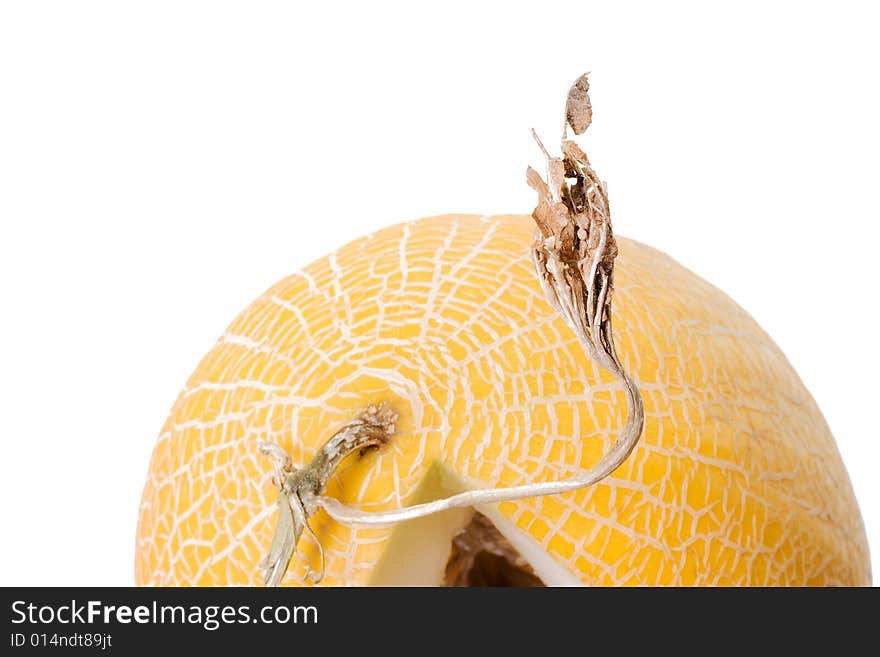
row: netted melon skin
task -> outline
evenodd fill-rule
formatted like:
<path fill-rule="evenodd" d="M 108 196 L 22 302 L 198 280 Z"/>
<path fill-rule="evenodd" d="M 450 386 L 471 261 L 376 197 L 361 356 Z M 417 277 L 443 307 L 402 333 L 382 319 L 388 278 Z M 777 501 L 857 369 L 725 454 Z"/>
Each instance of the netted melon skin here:
<path fill-rule="evenodd" d="M 449 215 L 393 226 L 352 242 L 271 287 L 231 324 L 193 373 L 173 407 L 154 450 L 143 495 L 137 537 L 135 573 L 138 585 L 260 585 L 259 561 L 270 541 L 275 513 L 275 490 L 256 442 L 270 439 L 289 450 L 296 464 L 306 463 L 333 431 L 369 402 L 389 400 L 401 417 L 390 447 L 347 462 L 327 493 L 372 511 L 404 506 L 434 463 L 472 484 L 496 487 L 562 478 L 591 465 L 607 450 L 625 421 L 625 399 L 609 375 L 595 366 L 542 294 L 529 253 L 534 224 L 528 216 Z M 848 476 L 825 420 L 785 356 L 753 319 L 727 296 L 657 250 L 619 237 L 613 322 L 620 359 L 641 388 L 646 410 L 645 434 L 627 462 L 599 485 L 573 493 L 502 503 L 499 512 L 538 543 L 551 558 L 584 585 L 870 585 L 871 577 L 865 531 Z M 327 556 L 324 585 L 366 585 L 394 528 L 353 528 L 334 522 L 321 511 L 311 520 Z M 314 544 L 304 539 L 283 584 L 302 585 L 306 562 L 318 562 Z"/>

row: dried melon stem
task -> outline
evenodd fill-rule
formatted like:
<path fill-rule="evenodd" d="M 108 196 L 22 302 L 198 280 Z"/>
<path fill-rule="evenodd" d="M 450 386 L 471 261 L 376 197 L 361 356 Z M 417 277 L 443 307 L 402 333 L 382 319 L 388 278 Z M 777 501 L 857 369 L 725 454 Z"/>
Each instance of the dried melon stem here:
<path fill-rule="evenodd" d="M 429 502 L 387 511 L 369 512 L 342 504 L 334 498 L 323 496 L 324 486 L 338 463 L 350 452 L 387 441 L 394 429 L 391 409 L 369 409 L 331 438 L 306 467 L 292 472 L 288 456 L 276 446 L 264 447 L 265 452 L 276 459 L 276 483 L 280 486 L 279 501 L 282 510 L 264 570 L 267 585 L 279 583 L 304 528 L 308 530 L 307 518 L 321 507 L 336 521 L 357 525 L 387 525 L 453 509 L 575 491 L 603 480 L 625 461 L 637 443 L 644 427 L 644 407 L 638 388 L 621 364 L 615 350 L 611 320 L 614 263 L 618 250 L 613 236 L 606 187 L 594 172 L 584 151 L 568 137 L 569 127 L 577 136 L 585 131 L 593 120 L 586 74 L 577 80 L 568 93 L 560 157 L 551 156 L 533 130 L 532 134 L 547 159 L 547 181 L 529 166 L 526 179 L 538 195 L 538 204 L 532 214 L 537 226 L 532 252 L 536 272 L 547 299 L 574 332 L 592 360 L 617 378 L 626 394 L 627 422 L 610 450 L 591 468 L 567 480 L 534 483 L 506 488 L 472 490 Z M 339 435 L 362 438 L 340 442 Z"/>
<path fill-rule="evenodd" d="M 352 421 L 347 424 L 324 443 L 310 462 L 302 468 L 295 469 L 287 452 L 278 445 L 262 441 L 259 446 L 260 452 L 274 462 L 273 482 L 279 489 L 278 501 L 279 515 L 275 531 L 268 553 L 261 563 L 266 586 L 276 586 L 281 580 L 286 571 L 303 531 L 307 531 L 316 541 L 321 559 L 321 571 L 315 574 L 310 568 L 306 577 L 316 582 L 323 578 L 323 550 L 308 522 L 308 518 L 316 512 L 318 507 L 318 496 L 323 493 L 332 474 L 349 454 L 385 444 L 393 433 L 397 416 L 386 403 L 367 407 Z"/>

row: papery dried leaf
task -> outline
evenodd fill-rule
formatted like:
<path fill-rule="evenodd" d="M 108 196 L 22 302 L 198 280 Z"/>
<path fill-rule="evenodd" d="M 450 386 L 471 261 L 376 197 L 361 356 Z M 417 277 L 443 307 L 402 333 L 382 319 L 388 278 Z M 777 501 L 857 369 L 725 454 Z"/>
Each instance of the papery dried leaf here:
<path fill-rule="evenodd" d="M 565 156 L 585 166 L 589 166 L 589 160 L 586 154 L 577 143 L 571 140 L 562 140 L 561 149 Z"/>
<path fill-rule="evenodd" d="M 566 121 L 576 135 L 582 134 L 590 126 L 592 119 L 592 110 L 590 100 L 588 93 L 589 87 L 588 77 L 585 73 L 573 84 L 569 91 L 566 106 Z"/>
<path fill-rule="evenodd" d="M 529 166 L 526 173 L 527 181 L 530 187 L 538 193 L 540 199 L 551 202 L 552 198 L 548 185 L 538 173 L 530 166 Z"/>
<path fill-rule="evenodd" d="M 561 200 L 562 193 L 567 185 L 565 180 L 566 176 L 566 171 L 565 162 L 560 158 L 551 157 L 548 161 L 548 184 L 554 201 Z"/>

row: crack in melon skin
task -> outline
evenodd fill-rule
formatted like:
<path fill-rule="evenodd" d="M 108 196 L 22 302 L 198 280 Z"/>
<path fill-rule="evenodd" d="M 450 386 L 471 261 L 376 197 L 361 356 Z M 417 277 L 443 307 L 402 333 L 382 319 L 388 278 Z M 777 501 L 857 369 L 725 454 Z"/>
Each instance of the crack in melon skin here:
<path fill-rule="evenodd" d="M 289 449 L 295 465 L 305 464 L 332 432 L 370 402 L 389 400 L 401 416 L 390 446 L 346 461 L 326 492 L 348 503 L 379 511 L 405 505 L 436 461 L 465 481 L 496 487 L 559 479 L 593 464 L 610 446 L 625 420 L 625 398 L 609 375 L 595 366 L 542 294 L 529 254 L 534 222 L 526 216 L 449 215 L 393 226 L 352 242 L 270 288 L 231 324 L 194 372 L 173 407 L 154 450 L 141 505 L 136 548 L 135 578 L 138 585 L 260 585 L 259 562 L 270 540 L 277 511 L 269 464 L 256 450 L 260 438 Z M 864 527 L 844 465 L 821 412 L 780 350 L 745 311 L 722 293 L 657 250 L 620 237 L 615 276 L 614 329 L 620 359 L 641 388 L 646 410 L 646 431 L 631 457 L 603 483 L 577 492 L 500 504 L 500 514 L 539 543 L 553 560 L 586 585 L 870 585 L 871 577 Z M 327 553 L 325 585 L 366 585 L 395 528 L 353 528 L 334 522 L 321 510 L 311 522 Z M 304 538 L 283 583 L 302 586 L 306 562 L 317 565 L 317 550 Z"/>

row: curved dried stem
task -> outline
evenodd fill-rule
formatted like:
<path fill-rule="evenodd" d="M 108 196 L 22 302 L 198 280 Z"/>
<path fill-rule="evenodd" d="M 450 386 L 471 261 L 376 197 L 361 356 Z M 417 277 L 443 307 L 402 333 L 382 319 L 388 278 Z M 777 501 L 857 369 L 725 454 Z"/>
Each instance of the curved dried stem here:
<path fill-rule="evenodd" d="M 591 167 L 587 156 L 575 142 L 567 138 L 568 127 L 576 134 L 582 134 L 592 122 L 592 110 L 588 93 L 589 85 L 586 74 L 578 79 L 569 91 L 560 157 L 551 156 L 536 134 L 531 131 L 547 160 L 547 182 L 529 166 L 526 179 L 538 195 L 538 204 L 532 215 L 537 227 L 532 253 L 537 275 L 546 297 L 576 335 L 592 360 L 615 376 L 625 392 L 628 413 L 626 423 L 611 449 L 591 468 L 567 480 L 535 483 L 505 488 L 472 490 L 443 499 L 391 511 L 369 512 L 347 506 L 332 498 L 319 496 L 317 502 L 336 521 L 362 525 L 382 525 L 408 520 L 450 509 L 574 491 L 600 482 L 623 463 L 637 444 L 644 426 L 643 401 L 637 386 L 621 365 L 615 350 L 611 320 L 614 262 L 618 252 L 611 227 L 609 206 L 605 187 Z"/>
<path fill-rule="evenodd" d="M 533 130 L 535 139 L 547 160 L 547 180 L 531 168 L 527 169 L 527 181 L 538 194 L 538 204 L 532 215 L 537 227 L 531 251 L 536 272 L 547 299 L 575 334 L 592 360 L 615 376 L 624 390 L 627 406 L 627 422 L 610 450 L 591 468 L 569 479 L 493 489 L 477 489 L 427 503 L 382 512 L 369 512 L 348 506 L 322 494 L 329 474 L 347 452 L 328 446 L 349 428 L 335 435 L 306 468 L 287 475 L 282 492 L 291 496 L 293 548 L 288 540 L 278 538 L 286 514 L 282 512 L 270 556 L 274 556 L 267 568 L 267 584 L 280 582 L 279 568 L 282 561 L 286 565 L 305 524 L 307 516 L 322 508 L 337 521 L 358 525 L 385 525 L 421 517 L 454 508 L 468 507 L 573 491 L 595 484 L 609 475 L 624 462 L 638 442 L 644 426 L 643 401 L 637 386 L 621 365 L 615 350 L 611 320 L 614 265 L 617 249 L 612 230 L 606 188 L 591 167 L 586 155 L 576 143 L 568 138 L 569 127 L 577 135 L 583 133 L 593 120 L 585 74 L 578 79 L 569 91 L 560 157 L 551 156 Z M 276 477 L 284 476 L 286 463 L 277 454 L 271 453 L 276 461 Z"/>

